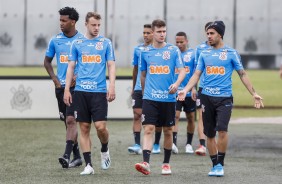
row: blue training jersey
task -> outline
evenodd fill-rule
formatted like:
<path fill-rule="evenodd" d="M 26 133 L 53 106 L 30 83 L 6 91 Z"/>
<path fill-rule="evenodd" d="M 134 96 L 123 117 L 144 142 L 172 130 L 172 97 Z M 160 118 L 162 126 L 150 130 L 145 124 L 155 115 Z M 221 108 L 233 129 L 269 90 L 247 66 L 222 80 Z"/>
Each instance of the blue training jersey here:
<path fill-rule="evenodd" d="M 135 66 L 137 65 L 138 67 L 138 71 L 137 76 L 136 83 L 134 87 L 134 91 L 141 90 L 142 90 L 140 78 L 141 73 L 140 68 L 141 67 L 140 54 L 144 49 L 146 46 L 145 47 L 143 42 L 142 44 L 141 44 L 134 48 L 134 52 L 133 56 L 132 65 Z"/>
<path fill-rule="evenodd" d="M 198 60 L 200 55 L 202 51 L 207 49 L 211 47 L 207 44 L 207 41 L 204 41 L 206 42 L 202 42 L 199 46 L 196 47 L 195 52 L 195 62 L 198 63 Z M 204 77 L 204 71 L 201 76 L 199 82 L 200 80 L 199 85 L 200 89 L 201 88 L 203 87 Z"/>
<path fill-rule="evenodd" d="M 70 50 L 71 42 L 72 44 L 73 40 L 80 38 L 84 37 L 83 36 L 81 33 L 77 32 L 75 36 L 68 38 L 70 37 L 65 36 L 62 32 L 58 34 L 51 39 L 48 46 L 46 50 L 46 54 L 45 55 L 50 58 L 53 58 L 56 54 L 57 66 L 57 77 L 60 82 L 61 86 L 65 86 L 66 74 L 68 66 L 68 57 Z"/>
<path fill-rule="evenodd" d="M 197 67 L 197 70 L 203 71 L 205 73 L 202 93 L 209 96 L 222 97 L 230 97 L 232 94 L 232 74 L 234 69 L 238 71 L 239 70 L 243 69 L 240 57 L 236 50 L 227 46 L 217 49 L 211 48 L 206 50 L 201 53 Z"/>
<path fill-rule="evenodd" d="M 176 94 L 169 94 L 169 86 L 175 82 L 175 68 L 184 68 L 183 63 L 181 57 L 180 50 L 175 46 L 171 44 L 167 43 L 164 47 L 160 48 L 155 48 L 151 45 L 145 48 L 143 52 L 141 52 L 141 71 L 147 71 L 146 75 L 144 91 L 143 99 L 154 100 L 152 101 L 169 102 L 176 102 Z"/>
<path fill-rule="evenodd" d="M 75 91 L 96 92 L 100 92 L 107 93 L 106 76 L 106 66 L 108 61 L 115 61 L 114 51 L 110 40 L 101 36 L 97 37 L 92 39 L 88 39 L 85 37 L 78 39 L 74 41 L 71 47 L 71 51 L 68 59 L 72 62 L 77 62 L 77 66 L 79 69 L 77 75 L 76 82 Z"/>
<path fill-rule="evenodd" d="M 194 49 L 190 48 L 183 52 L 181 52 L 181 54 L 182 60 L 185 68 L 186 74 L 185 78 L 184 79 L 178 88 L 178 91 L 182 90 L 186 86 L 193 74 L 195 70 L 196 66 L 196 62 L 195 58 Z M 175 82 L 177 79 L 179 74 L 178 69 L 176 69 L 175 74 Z M 189 97 L 191 97 L 191 92 L 188 92 L 186 96 Z"/>

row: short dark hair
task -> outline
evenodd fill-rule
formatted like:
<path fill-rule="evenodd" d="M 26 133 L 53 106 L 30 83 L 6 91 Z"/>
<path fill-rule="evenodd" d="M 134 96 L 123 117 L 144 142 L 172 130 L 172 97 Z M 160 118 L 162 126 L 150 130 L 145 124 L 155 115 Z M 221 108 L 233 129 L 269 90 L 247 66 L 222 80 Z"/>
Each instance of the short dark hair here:
<path fill-rule="evenodd" d="M 214 22 L 207 22 L 205 25 L 205 31 L 207 31 L 207 28 Z"/>
<path fill-rule="evenodd" d="M 79 15 L 75 8 L 71 7 L 66 7 L 62 8 L 58 11 L 60 15 L 68 15 L 70 19 L 75 20 L 77 22 L 79 19 Z"/>
<path fill-rule="evenodd" d="M 150 24 L 144 24 L 144 28 L 152 28 L 152 25 Z"/>
<path fill-rule="evenodd" d="M 97 20 L 101 20 L 101 15 L 95 12 L 89 12 L 86 14 L 85 21 L 88 22 L 91 17 L 92 17 Z"/>
<path fill-rule="evenodd" d="M 162 27 L 166 27 L 166 25 L 165 21 L 164 21 L 160 19 L 157 19 L 153 21 L 152 24 L 152 29 L 154 30 L 155 27 L 159 28 Z"/>
<path fill-rule="evenodd" d="M 187 36 L 185 32 L 179 32 L 175 35 L 178 36 L 184 36 L 186 40 L 187 38 Z"/>

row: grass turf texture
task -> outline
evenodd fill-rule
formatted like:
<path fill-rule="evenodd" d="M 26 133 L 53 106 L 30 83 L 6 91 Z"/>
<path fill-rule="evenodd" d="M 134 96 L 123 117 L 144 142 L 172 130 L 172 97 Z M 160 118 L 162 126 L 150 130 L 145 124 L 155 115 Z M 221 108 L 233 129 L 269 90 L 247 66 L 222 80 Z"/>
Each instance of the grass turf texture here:
<path fill-rule="evenodd" d="M 100 169 L 100 144 L 97 139 L 95 130 L 92 128 L 91 139 L 92 137 L 92 160 L 95 171 L 95 175 L 87 176 L 80 176 L 79 174 L 85 166 L 72 169 L 62 169 L 58 162 L 58 157 L 63 154 L 65 143 L 65 128 L 62 121 L 56 120 L 0 120 L 0 134 L 1 146 L 0 153 L 1 157 L 0 178 L 0 183 L 10 184 L 14 183 L 29 184 L 65 184 L 74 183 L 78 184 L 93 183 L 192 183 L 273 183 L 280 183 L 282 179 L 281 173 L 282 167 L 282 153 L 281 136 L 282 132 L 281 125 L 261 124 L 231 124 L 229 128 L 230 136 L 230 142 L 225 161 L 225 176 L 222 178 L 208 177 L 207 174 L 211 166 L 211 162 L 208 156 L 202 157 L 194 155 L 188 155 L 184 153 L 184 148 L 186 140 L 185 127 L 187 123 L 181 122 L 178 140 L 178 146 L 180 154 L 171 156 L 172 176 L 161 176 L 161 164 L 163 160 L 163 152 L 159 155 L 152 155 L 151 160 L 151 175 L 145 176 L 135 171 L 134 164 L 142 160 L 142 155 L 129 155 L 127 152 L 127 147 L 133 144 L 132 125 L 132 121 L 109 121 L 108 126 L 110 133 L 110 140 L 109 145 L 112 162 L 111 168 L 106 171 Z M 192 144 L 194 148 L 199 144 L 196 131 Z"/>

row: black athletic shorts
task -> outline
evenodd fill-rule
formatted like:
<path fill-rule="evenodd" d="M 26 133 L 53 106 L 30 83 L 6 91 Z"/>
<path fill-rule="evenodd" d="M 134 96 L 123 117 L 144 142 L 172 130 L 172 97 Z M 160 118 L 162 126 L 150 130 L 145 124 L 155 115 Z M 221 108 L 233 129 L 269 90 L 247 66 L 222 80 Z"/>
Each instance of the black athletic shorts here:
<path fill-rule="evenodd" d="M 64 102 L 63 97 L 64 99 L 64 89 L 66 88 L 62 87 L 60 88 L 55 88 L 55 93 L 57 100 L 59 112 L 60 120 L 65 121 L 65 117 L 68 116 L 74 116 L 74 104 L 72 104 L 69 106 L 67 106 Z M 74 88 L 73 86 L 71 89 L 70 87 L 70 91 L 71 93 L 73 98 Z"/>
<path fill-rule="evenodd" d="M 201 86 L 198 90 L 196 102 L 197 109 L 200 108 L 201 108 L 201 102 L 200 98 L 202 90 Z"/>
<path fill-rule="evenodd" d="M 107 119 L 108 106 L 108 102 L 106 98 L 106 93 L 97 93 L 89 92 L 75 91 L 74 94 L 75 113 L 75 117 L 77 122 L 87 122 L 89 123 L 99 121 L 106 121 Z"/>
<path fill-rule="evenodd" d="M 175 125 L 175 102 L 161 102 L 143 99 L 142 112 L 142 125 L 148 125 L 146 124 L 153 125 L 154 125 L 158 127 L 170 127 Z"/>
<path fill-rule="evenodd" d="M 216 133 L 216 131 L 228 131 L 228 126 L 230 119 L 232 111 L 233 103 L 233 97 L 215 97 L 202 94 L 201 93 L 202 111 L 203 123 L 204 129 L 204 133 L 207 137 L 211 138 L 215 137 Z"/>
<path fill-rule="evenodd" d="M 177 101 L 176 104 L 176 111 L 180 111 L 181 112 L 182 110 L 187 113 L 191 112 L 195 112 L 196 106 L 196 102 L 190 97 L 185 97 L 185 101 Z"/>
<path fill-rule="evenodd" d="M 142 108 L 142 103 L 143 99 L 142 101 L 143 96 L 142 94 L 142 90 L 136 90 L 132 95 L 132 107 L 133 109 L 138 108 L 142 109 L 140 108 Z"/>

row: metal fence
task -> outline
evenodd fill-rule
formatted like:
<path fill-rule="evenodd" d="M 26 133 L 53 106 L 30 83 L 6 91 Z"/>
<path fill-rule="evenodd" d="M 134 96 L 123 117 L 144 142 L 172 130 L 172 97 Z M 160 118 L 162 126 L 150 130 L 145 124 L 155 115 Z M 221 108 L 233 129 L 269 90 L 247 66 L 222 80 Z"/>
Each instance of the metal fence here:
<path fill-rule="evenodd" d="M 226 44 L 237 49 L 243 58 L 243 63 L 246 68 L 251 68 L 276 69 L 280 64 L 280 60 L 282 53 L 282 36 L 280 33 L 282 26 L 282 18 L 279 12 L 282 5 L 282 1 L 278 0 L 212 0 L 127 0 L 8 0 L 0 0 L 0 66 L 31 66 L 42 65 L 46 48 L 50 38 L 59 32 L 59 17 L 58 10 L 65 6 L 71 6 L 76 8 L 80 14 L 80 19 L 77 24 L 78 31 L 84 32 L 84 17 L 88 11 L 97 11 L 102 15 L 103 21 L 101 32 L 104 35 L 112 39 L 116 52 L 117 67 L 127 67 L 131 65 L 131 61 L 133 49 L 136 45 L 142 41 L 142 34 L 143 24 L 150 23 L 156 18 L 160 18 L 166 20 L 168 29 L 167 42 L 174 43 L 174 35 L 179 31 L 185 31 L 189 37 L 189 46 L 193 48 L 205 40 L 204 29 L 205 22 L 221 19 L 226 23 L 226 29 L 224 40 Z"/>

